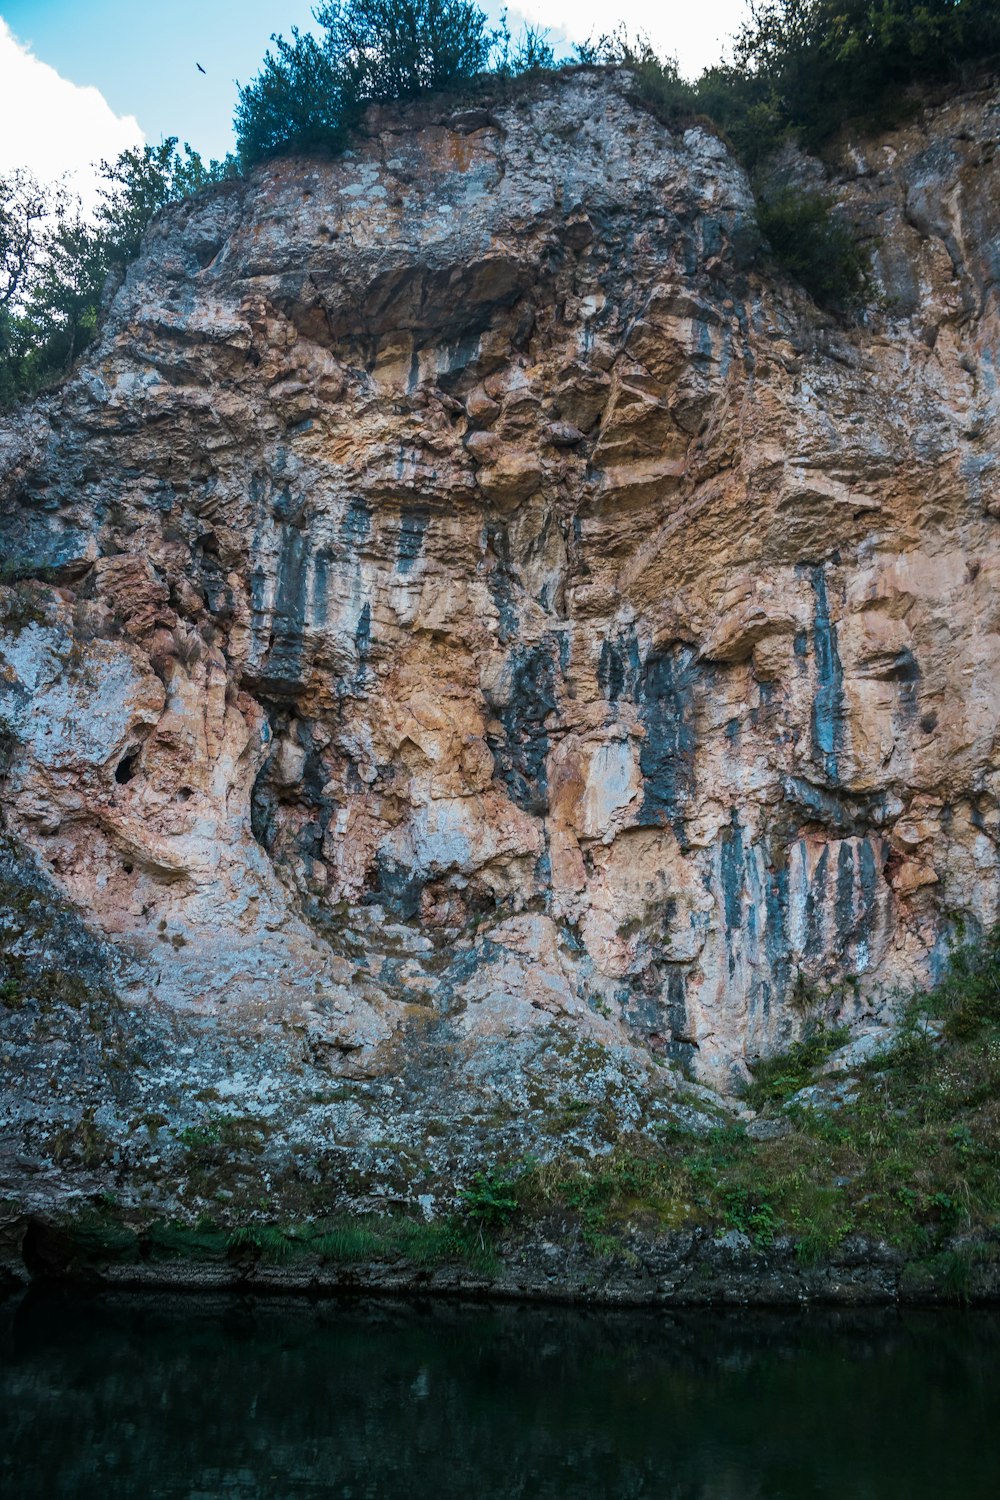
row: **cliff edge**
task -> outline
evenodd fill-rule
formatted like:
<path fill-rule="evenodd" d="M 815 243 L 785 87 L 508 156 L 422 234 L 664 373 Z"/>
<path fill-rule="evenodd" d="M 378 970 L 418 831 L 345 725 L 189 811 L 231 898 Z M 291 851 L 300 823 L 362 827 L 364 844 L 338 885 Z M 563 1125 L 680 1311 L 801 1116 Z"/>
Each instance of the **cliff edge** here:
<path fill-rule="evenodd" d="M 841 326 L 767 269 L 745 173 L 705 128 L 672 133 L 630 98 L 627 76 L 579 69 L 491 107 L 382 111 L 341 160 L 283 160 L 164 211 L 114 299 L 99 339 L 69 383 L 0 424 L 0 706 L 6 959 L 4 1150 L 7 1176 L 58 1195 L 91 1176 L 168 1196 L 173 1131 L 252 1114 L 287 1169 L 349 1197 L 417 1190 L 493 1152 L 559 1144 L 541 1121 L 568 1110 L 567 1132 L 592 1143 L 665 1116 L 736 1113 L 749 1062 L 784 1048 L 817 1019 L 880 1035 L 900 994 L 937 978 L 956 935 L 988 929 L 998 914 L 1000 642 L 997 346 L 1000 236 L 996 91 L 959 96 L 907 128 L 847 149 L 831 188 L 869 236 L 880 303 L 859 326 Z"/>

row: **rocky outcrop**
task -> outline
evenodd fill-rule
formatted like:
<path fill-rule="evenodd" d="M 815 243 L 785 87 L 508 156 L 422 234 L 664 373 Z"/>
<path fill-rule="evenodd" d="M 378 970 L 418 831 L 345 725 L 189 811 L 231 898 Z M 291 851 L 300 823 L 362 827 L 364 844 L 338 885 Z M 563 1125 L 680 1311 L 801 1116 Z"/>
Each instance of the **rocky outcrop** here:
<path fill-rule="evenodd" d="M 265 1035 L 288 1040 L 269 1067 L 440 1082 L 440 1046 L 458 1059 L 471 1092 L 530 1040 L 566 1036 L 661 1082 L 671 1061 L 725 1093 L 738 1089 L 749 1059 L 787 1044 L 810 1013 L 864 1026 L 885 1020 L 897 993 L 936 974 L 956 933 L 991 925 L 998 908 L 997 350 L 1000 205 L 993 162 L 1000 111 L 993 92 L 955 99 L 899 133 L 850 148 L 832 187 L 869 234 L 882 302 L 859 327 L 839 326 L 766 268 L 746 177 L 717 138 L 698 126 L 674 135 L 630 99 L 628 76 L 577 69 L 497 106 L 378 114 L 342 160 L 278 162 L 161 214 L 112 305 L 101 337 L 74 378 L 0 430 L 4 629 L 0 662 L 6 827 L 50 882 L 119 953 L 129 1011 L 250 1049 Z"/>

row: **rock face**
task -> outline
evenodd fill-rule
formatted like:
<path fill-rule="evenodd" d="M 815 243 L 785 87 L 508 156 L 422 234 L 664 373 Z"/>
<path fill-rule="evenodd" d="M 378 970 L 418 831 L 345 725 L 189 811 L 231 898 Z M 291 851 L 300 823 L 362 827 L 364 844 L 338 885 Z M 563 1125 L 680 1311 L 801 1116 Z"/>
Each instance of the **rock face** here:
<path fill-rule="evenodd" d="M 577 70 L 489 110 L 434 107 L 370 117 L 367 137 L 340 161 L 283 161 L 164 212 L 114 299 L 101 338 L 73 380 L 0 429 L 4 628 L 0 667 L 5 822 L 18 847 L 119 955 L 130 1010 L 237 1039 L 281 1032 L 330 1071 L 392 1077 L 406 1072 L 408 1036 L 441 1036 L 484 1075 L 522 1038 L 556 1029 L 635 1062 L 678 1059 L 701 1081 L 731 1092 L 753 1057 L 784 1046 L 817 1010 L 862 1028 L 885 1018 L 897 992 L 934 975 L 956 933 L 992 924 L 998 909 L 1000 643 L 997 452 L 1000 210 L 994 155 L 1000 111 L 992 93 L 957 98 L 903 131 L 850 149 L 833 189 L 870 230 L 881 305 L 861 327 L 842 328 L 765 268 L 747 180 L 719 141 L 699 127 L 675 136 L 629 99 L 627 77 Z"/>

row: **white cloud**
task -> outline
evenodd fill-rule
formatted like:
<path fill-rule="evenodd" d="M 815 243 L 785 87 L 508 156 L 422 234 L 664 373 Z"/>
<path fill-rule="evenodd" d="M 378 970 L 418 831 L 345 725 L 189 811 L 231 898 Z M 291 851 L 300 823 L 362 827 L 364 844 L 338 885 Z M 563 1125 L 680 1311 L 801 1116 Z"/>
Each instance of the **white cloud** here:
<path fill-rule="evenodd" d="M 55 69 L 39 60 L 13 34 L 0 16 L 0 173 L 27 167 L 40 181 L 49 182 L 65 177 L 68 186 L 80 194 L 86 207 L 94 202 L 96 179 L 93 164 L 103 159 L 114 159 L 122 150 L 143 143 L 144 136 L 134 116 L 117 117 L 99 90 L 91 86 L 78 86 L 60 76 Z"/>
<path fill-rule="evenodd" d="M 616 29 L 620 19 L 630 34 L 645 33 L 661 57 L 677 57 L 682 74 L 691 78 L 719 59 L 730 40 L 750 14 L 747 0 L 671 0 L 623 0 L 609 10 L 607 0 L 517 0 L 510 7 L 511 17 L 522 15 L 541 25 L 561 30 L 571 41 L 582 41 Z"/>

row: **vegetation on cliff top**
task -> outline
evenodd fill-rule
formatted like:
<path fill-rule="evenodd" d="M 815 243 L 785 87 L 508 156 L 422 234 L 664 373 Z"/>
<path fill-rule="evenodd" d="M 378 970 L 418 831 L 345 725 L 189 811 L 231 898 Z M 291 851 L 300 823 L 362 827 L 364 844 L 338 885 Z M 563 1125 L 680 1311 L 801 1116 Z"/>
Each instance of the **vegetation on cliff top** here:
<path fill-rule="evenodd" d="M 953 79 L 1000 54 L 1000 11 L 993 0 L 753 0 L 750 19 L 734 41 L 732 57 L 709 68 L 693 84 L 681 79 L 675 61 L 659 59 L 643 37 L 631 41 L 622 27 L 578 47 L 558 63 L 544 33 L 528 28 L 515 43 L 504 20 L 495 28 L 472 0 L 327 0 L 313 12 L 322 35 L 293 31 L 291 42 L 278 35 L 258 77 L 240 91 L 235 123 L 241 161 L 245 166 L 270 155 L 320 146 L 338 150 L 368 104 L 457 89 L 566 65 L 624 66 L 636 71 L 639 92 L 666 117 L 703 114 L 725 129 L 745 163 L 753 168 L 792 135 L 810 150 L 821 146 L 848 120 L 882 125 L 899 114 L 901 92 L 914 84 Z"/>
<path fill-rule="evenodd" d="M 545 33 L 529 26 L 513 38 L 505 20 L 493 27 L 473 0 L 326 0 L 314 11 L 319 32 L 276 36 L 256 78 L 240 89 L 235 119 L 239 156 L 207 164 L 188 146 L 180 154 L 175 137 L 102 165 L 106 185 L 94 220 L 83 217 L 78 203 L 59 190 L 44 190 L 22 172 L 0 179 L 0 410 L 63 377 L 94 335 L 106 292 L 137 252 L 144 230 L 162 206 L 272 156 L 290 152 L 342 150 L 369 104 L 440 92 L 483 91 L 559 66 L 598 65 L 630 69 L 638 99 L 670 125 L 701 117 L 723 130 L 753 175 L 762 223 L 776 264 L 799 280 L 822 306 L 844 312 L 862 303 L 868 290 L 866 257 L 826 196 L 795 191 L 768 168 L 782 144 L 791 139 L 815 151 L 849 121 L 884 127 L 904 114 L 911 85 L 953 80 L 1000 55 L 1000 9 L 993 0 L 759 0 L 734 44 L 732 56 L 690 83 L 680 77 L 675 61 L 659 59 L 643 39 L 630 40 L 621 28 L 584 45 L 558 63 Z"/>

